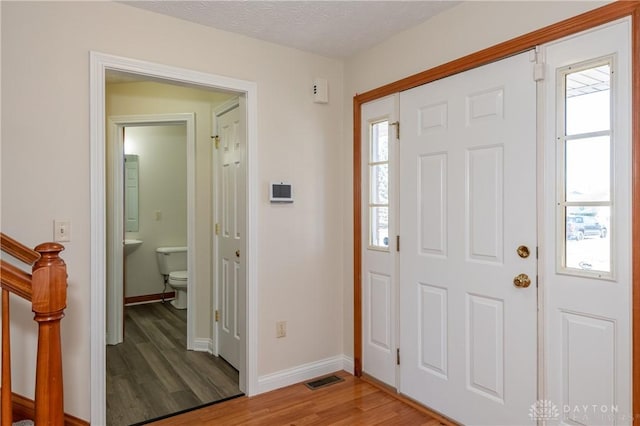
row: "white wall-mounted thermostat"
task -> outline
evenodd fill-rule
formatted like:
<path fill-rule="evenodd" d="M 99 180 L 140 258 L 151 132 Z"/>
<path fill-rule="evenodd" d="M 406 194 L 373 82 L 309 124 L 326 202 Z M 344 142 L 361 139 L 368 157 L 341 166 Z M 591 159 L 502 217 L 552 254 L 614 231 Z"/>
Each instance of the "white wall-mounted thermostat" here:
<path fill-rule="evenodd" d="M 280 182 L 271 182 L 269 189 L 270 199 L 271 203 L 293 203 L 292 185 L 290 183 Z"/>

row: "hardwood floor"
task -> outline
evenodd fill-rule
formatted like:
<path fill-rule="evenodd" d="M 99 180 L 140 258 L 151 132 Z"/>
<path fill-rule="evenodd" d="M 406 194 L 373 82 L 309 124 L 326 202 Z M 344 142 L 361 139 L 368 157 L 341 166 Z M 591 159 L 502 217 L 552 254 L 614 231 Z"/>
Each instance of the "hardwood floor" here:
<path fill-rule="evenodd" d="M 125 307 L 125 342 L 115 346 L 107 346 L 107 425 L 118 426 L 141 422 L 240 394 L 238 386 L 238 372 L 223 360 L 205 352 L 186 351 L 186 311 L 173 308 L 169 303 L 153 303 Z"/>
<path fill-rule="evenodd" d="M 325 425 L 421 425 L 430 426 L 447 425 L 452 423 L 437 419 L 396 398 L 380 388 L 344 372 L 335 373 L 345 380 L 316 390 L 310 390 L 303 384 L 298 384 L 250 398 L 242 397 L 152 423 L 156 426 L 199 425 Z"/>

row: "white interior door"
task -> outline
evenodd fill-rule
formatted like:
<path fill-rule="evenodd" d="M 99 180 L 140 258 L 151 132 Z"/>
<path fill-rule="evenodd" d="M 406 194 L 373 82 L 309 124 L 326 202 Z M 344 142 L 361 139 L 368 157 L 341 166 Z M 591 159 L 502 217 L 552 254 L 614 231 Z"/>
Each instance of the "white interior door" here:
<path fill-rule="evenodd" d="M 397 285 L 397 273 L 396 268 L 398 255 L 396 238 L 397 232 L 397 152 L 398 148 L 397 133 L 397 105 L 398 95 L 394 95 L 362 105 L 361 121 L 362 131 L 361 181 L 363 189 L 361 202 L 362 220 L 361 238 L 362 254 L 362 366 L 363 372 L 391 386 L 396 387 Z"/>
<path fill-rule="evenodd" d="M 245 184 L 246 180 L 245 165 L 246 141 L 243 110 L 237 101 L 233 106 L 225 109 L 217 115 L 217 121 L 219 142 L 218 155 L 219 161 L 218 174 L 220 178 L 218 211 L 219 223 L 217 272 L 218 276 L 218 310 L 219 314 L 218 327 L 218 354 L 236 368 L 240 369 L 241 342 L 243 338 L 241 331 L 245 322 L 245 297 L 246 279 L 244 259 L 245 251 Z"/>
<path fill-rule="evenodd" d="M 541 257 L 544 263 L 541 285 L 544 291 L 545 343 L 544 357 L 545 399 L 549 408 L 540 415 L 561 424 L 580 425 L 619 425 L 632 423 L 631 408 L 631 224 L 630 39 L 631 20 L 626 19 L 591 31 L 543 46 L 547 72 L 544 84 L 545 106 L 545 136 L 544 239 L 546 248 Z"/>
<path fill-rule="evenodd" d="M 402 244 L 400 255 L 401 393 L 464 424 L 485 425 L 507 425 L 530 424 L 529 408 L 536 399 L 537 358 L 536 303 L 536 89 L 528 52 L 401 93 L 400 110 L 402 127 L 400 153 L 400 233 Z M 528 288 L 514 286 L 514 277 L 524 273 L 532 282 Z M 527 247 L 530 255 L 524 259 L 516 252 L 519 246 Z"/>

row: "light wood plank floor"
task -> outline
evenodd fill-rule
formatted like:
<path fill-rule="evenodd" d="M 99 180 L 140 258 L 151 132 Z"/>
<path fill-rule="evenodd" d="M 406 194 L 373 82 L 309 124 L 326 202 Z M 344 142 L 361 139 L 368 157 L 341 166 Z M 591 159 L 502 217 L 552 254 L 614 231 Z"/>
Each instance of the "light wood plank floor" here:
<path fill-rule="evenodd" d="M 107 423 L 111 426 L 127 425 L 152 419 L 230 397 L 241 393 L 238 387 L 238 372 L 223 360 L 205 352 L 186 351 L 186 311 L 173 308 L 168 302 L 147 304 L 125 307 L 125 340 L 121 344 L 107 347 Z"/>
<path fill-rule="evenodd" d="M 335 373 L 346 380 L 315 390 L 310 390 L 303 384 L 298 384 L 250 398 L 242 397 L 173 417 L 151 423 L 155 426 L 200 425 L 322 425 L 412 425 L 437 426 L 450 423 L 440 421 L 395 398 L 372 384 L 343 372 Z"/>

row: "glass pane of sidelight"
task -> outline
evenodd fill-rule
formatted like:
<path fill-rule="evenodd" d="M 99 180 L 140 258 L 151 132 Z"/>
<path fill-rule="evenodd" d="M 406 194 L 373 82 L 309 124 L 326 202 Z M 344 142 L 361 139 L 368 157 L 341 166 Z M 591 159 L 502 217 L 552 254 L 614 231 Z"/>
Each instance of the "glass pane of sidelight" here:
<path fill-rule="evenodd" d="M 610 64 L 605 64 L 577 72 L 566 74 L 565 78 L 566 90 L 565 94 L 566 104 L 566 134 L 571 135 L 610 130 Z"/>
<path fill-rule="evenodd" d="M 389 216 L 388 218 L 389 211 L 389 207 L 370 207 L 370 245 L 376 247 L 389 248 L 389 237 L 388 232 Z"/>
<path fill-rule="evenodd" d="M 610 273 L 611 269 L 610 215 L 611 211 L 610 207 L 597 207 L 579 206 L 579 207 L 566 207 L 565 262 L 565 267 L 586 271 Z"/>
<path fill-rule="evenodd" d="M 372 163 L 381 162 L 385 162 L 389 160 L 388 149 L 388 121 L 382 121 L 371 125 L 371 138 L 370 161 Z"/>
<path fill-rule="evenodd" d="M 611 148 L 609 136 L 591 138 L 567 140 L 565 146 L 565 165 L 566 175 L 565 179 L 566 201 L 570 202 L 599 201 L 610 201 L 611 182 L 610 157 Z"/>
<path fill-rule="evenodd" d="M 379 164 L 370 166 L 370 185 L 371 189 L 370 200 L 370 204 L 388 204 L 388 191 L 389 185 L 388 168 L 388 164 Z"/>

